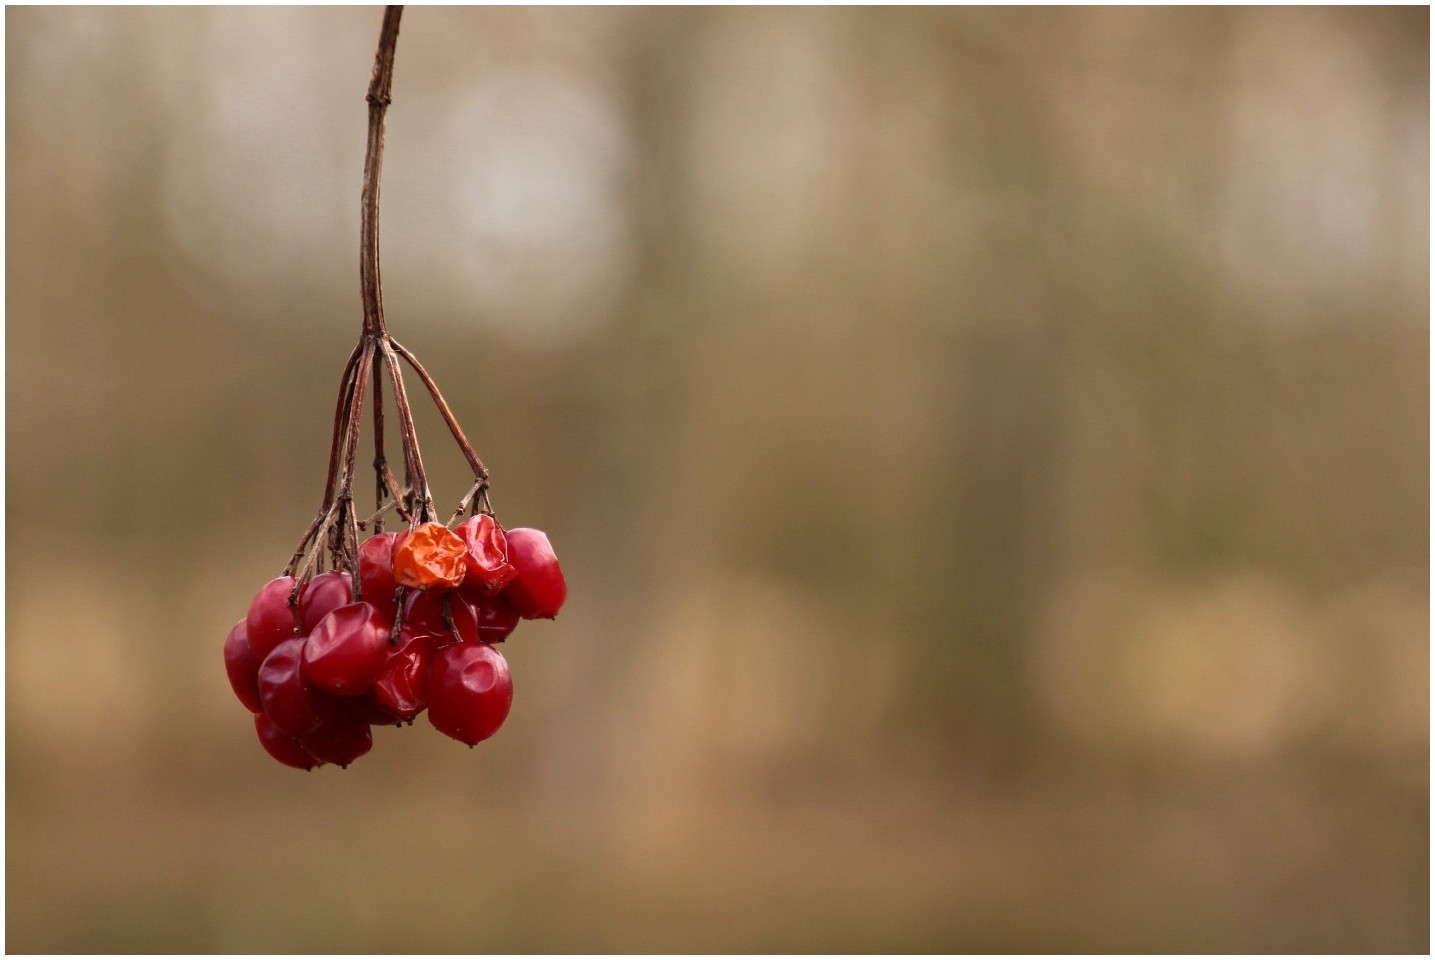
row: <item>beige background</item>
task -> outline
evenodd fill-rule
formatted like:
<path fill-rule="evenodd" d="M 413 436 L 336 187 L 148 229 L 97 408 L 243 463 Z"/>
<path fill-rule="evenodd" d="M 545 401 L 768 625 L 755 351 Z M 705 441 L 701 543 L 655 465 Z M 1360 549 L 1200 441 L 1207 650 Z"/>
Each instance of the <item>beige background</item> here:
<path fill-rule="evenodd" d="M 507 645 L 517 696 L 505 729 L 472 753 L 427 727 L 377 731 L 375 750 L 347 771 L 292 772 L 263 755 L 221 669 L 221 641 L 260 584 L 277 574 L 319 501 L 336 380 L 358 330 L 358 193 L 377 8 L 7 8 L 7 950 L 46 951 L 1187 951 L 1425 952 L 1429 939 L 1428 13 L 1426 9 L 409 9 L 402 26 L 383 195 L 384 292 L 391 330 L 430 367 L 493 473 L 500 519 L 550 531 L 572 591 L 558 621 L 525 625 Z M 430 409 L 418 424 L 441 503 L 463 493 L 465 467 Z"/>

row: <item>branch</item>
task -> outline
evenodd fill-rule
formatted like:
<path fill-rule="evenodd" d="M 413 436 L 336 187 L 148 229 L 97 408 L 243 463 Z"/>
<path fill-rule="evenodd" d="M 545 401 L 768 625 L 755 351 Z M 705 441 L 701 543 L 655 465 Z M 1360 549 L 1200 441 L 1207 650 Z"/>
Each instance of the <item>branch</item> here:
<path fill-rule="evenodd" d="M 360 253 L 361 289 L 364 311 L 364 333 L 368 336 L 386 335 L 386 328 L 383 316 L 379 271 L 379 191 L 383 153 L 385 113 L 391 101 L 394 56 L 403 6 L 386 6 L 372 75 L 366 99 L 369 105 L 368 136 L 361 197 L 361 234 Z"/>
<path fill-rule="evenodd" d="M 416 372 L 429 392 L 436 406 L 477 479 L 485 483 L 489 477 L 488 472 L 472 447 L 438 388 L 436 383 L 413 354 L 396 341 L 390 339 L 390 343 L 396 353 L 405 359 Z"/>

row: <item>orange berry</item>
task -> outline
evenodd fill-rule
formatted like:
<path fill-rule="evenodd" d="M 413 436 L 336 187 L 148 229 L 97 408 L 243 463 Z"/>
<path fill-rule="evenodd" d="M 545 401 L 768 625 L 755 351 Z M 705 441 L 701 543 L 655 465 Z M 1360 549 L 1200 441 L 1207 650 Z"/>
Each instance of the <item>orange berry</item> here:
<path fill-rule="evenodd" d="M 421 525 L 411 533 L 400 538 L 393 555 L 393 575 L 398 584 L 412 588 L 430 588 L 451 589 L 463 582 L 467 569 L 466 565 L 467 545 L 443 524 L 430 522 Z"/>

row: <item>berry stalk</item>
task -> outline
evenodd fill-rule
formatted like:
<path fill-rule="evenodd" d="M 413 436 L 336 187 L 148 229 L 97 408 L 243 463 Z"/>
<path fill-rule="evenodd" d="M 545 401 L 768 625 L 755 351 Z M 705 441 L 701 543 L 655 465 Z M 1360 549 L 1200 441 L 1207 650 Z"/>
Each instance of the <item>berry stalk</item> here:
<path fill-rule="evenodd" d="M 360 338 L 344 367 L 336 407 L 328 470 L 321 506 L 298 544 L 284 573 L 296 577 L 295 597 L 308 578 L 323 569 L 326 550 L 333 568 L 353 575 L 356 596 L 358 532 L 365 528 L 381 529 L 384 514 L 392 508 L 411 530 L 437 519 L 399 359 L 403 359 L 417 373 L 475 475 L 474 487 L 461 503 L 492 512 L 487 493 L 488 474 L 436 384 L 412 352 L 390 337 L 383 312 L 379 250 L 379 208 L 386 112 L 392 101 L 393 70 L 402 6 L 388 6 L 385 11 L 367 95 L 368 129 L 361 196 L 360 278 L 363 321 Z M 353 487 L 363 405 L 371 384 L 374 439 L 375 515 L 361 520 L 354 509 Z M 402 485 L 389 466 L 385 451 L 384 380 L 391 385 L 404 467 Z"/>
<path fill-rule="evenodd" d="M 367 97 L 369 120 L 361 202 L 361 239 L 360 254 L 361 288 L 364 306 L 364 331 L 367 336 L 387 333 L 383 315 L 379 265 L 379 199 L 386 112 L 390 104 L 396 44 L 403 7 L 398 5 L 386 6 Z"/>
<path fill-rule="evenodd" d="M 361 202 L 360 279 L 364 324 L 340 376 L 323 497 L 281 576 L 263 586 L 224 643 L 225 668 L 237 698 L 252 713 L 259 742 L 277 761 L 303 770 L 330 763 L 343 767 L 372 748 L 372 725 L 409 724 L 426 710 L 435 729 L 470 746 L 492 736 L 508 715 L 513 687 L 506 661 L 493 645 L 504 642 L 523 619 L 554 618 L 567 597 L 566 583 L 546 534 L 531 528 L 502 529 L 492 511 L 487 472 L 436 384 L 414 354 L 390 337 L 383 314 L 378 248 L 379 180 L 401 7 L 386 7 L 367 97 L 369 122 Z M 448 523 L 439 522 L 425 471 L 400 359 L 418 375 L 475 477 Z M 376 513 L 361 520 L 353 496 L 366 403 L 372 397 Z M 402 484 L 390 468 L 385 453 L 385 380 L 392 389 L 403 465 Z M 408 525 L 403 533 L 382 533 L 383 516 L 392 509 Z M 361 529 L 375 532 L 361 543 Z M 475 515 L 458 524 L 465 509 Z"/>

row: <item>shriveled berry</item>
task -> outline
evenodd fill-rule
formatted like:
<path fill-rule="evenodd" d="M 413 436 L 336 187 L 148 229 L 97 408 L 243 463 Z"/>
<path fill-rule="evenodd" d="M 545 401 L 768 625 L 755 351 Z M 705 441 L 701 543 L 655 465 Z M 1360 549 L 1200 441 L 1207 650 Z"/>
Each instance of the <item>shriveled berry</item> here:
<path fill-rule="evenodd" d="M 303 646 L 303 671 L 306 679 L 320 689 L 339 696 L 354 696 L 362 693 L 370 687 L 382 669 L 388 654 L 388 639 L 391 626 L 372 605 L 362 601 L 337 608 L 321 619 Z"/>
<path fill-rule="evenodd" d="M 517 577 L 507 586 L 506 593 L 523 619 L 554 618 L 566 599 L 567 591 L 565 579 L 548 538 L 544 532 L 529 528 L 516 528 L 507 532 L 506 538 L 509 562 L 517 569 Z"/>
<path fill-rule="evenodd" d="M 289 605 L 289 598 L 296 584 L 293 577 L 283 576 L 266 583 L 253 599 L 246 617 L 246 628 L 249 644 L 256 659 L 262 662 L 271 650 L 280 643 L 296 635 L 296 610 Z"/>
<path fill-rule="evenodd" d="M 341 702 L 330 717 L 323 723 L 312 731 L 299 738 L 299 746 L 317 760 L 345 767 L 359 757 L 369 752 L 372 746 L 372 734 L 369 723 L 346 702 Z"/>
<path fill-rule="evenodd" d="M 294 736 L 300 736 L 315 728 L 331 714 L 335 700 L 313 687 L 304 676 L 301 667 L 305 638 L 293 638 L 277 645 L 262 662 L 258 674 L 258 690 L 263 712 L 280 729 Z"/>
<path fill-rule="evenodd" d="M 322 764 L 317 760 L 304 749 L 293 735 L 285 732 L 277 726 L 262 712 L 255 712 L 254 717 L 255 728 L 262 746 L 273 758 L 286 765 L 300 769 L 309 770 Z"/>
<path fill-rule="evenodd" d="M 466 549 L 465 561 L 466 573 L 463 583 L 465 587 L 494 591 L 502 589 L 516 576 L 516 571 L 507 559 L 506 537 L 492 515 L 480 514 L 461 523 L 452 531 L 464 542 Z"/>
<path fill-rule="evenodd" d="M 470 589 L 466 586 L 454 591 L 416 591 L 407 598 L 405 604 L 404 624 L 432 635 L 438 647 L 455 642 L 500 642 L 512 633 L 520 618 L 512 603 L 505 594 Z M 445 604 L 453 625 L 451 629 L 444 617 Z"/>
<path fill-rule="evenodd" d="M 393 552 L 399 533 L 381 533 L 368 538 L 359 548 L 359 570 L 362 599 L 372 605 L 392 621 L 397 611 L 395 596 L 398 586 L 393 574 Z"/>
<path fill-rule="evenodd" d="M 257 679 L 260 663 L 254 656 L 249 647 L 245 620 L 240 620 L 229 632 L 224 645 L 224 657 L 228 678 L 237 697 L 252 713 L 261 711 Z"/>
<path fill-rule="evenodd" d="M 336 571 L 329 571 L 315 576 L 304 585 L 299 598 L 299 615 L 302 634 L 311 632 L 324 617 L 333 610 L 352 602 L 352 578 L 347 574 Z"/>
<path fill-rule="evenodd" d="M 450 603 L 450 611 L 455 620 L 455 627 L 458 628 L 463 618 L 462 610 L 453 606 L 453 598 L 456 594 L 452 591 L 434 589 L 410 592 L 405 596 L 403 629 L 426 634 L 434 638 L 436 646 L 458 641 L 444 619 L 445 602 Z"/>
<path fill-rule="evenodd" d="M 512 683 L 506 660 L 492 647 L 484 643 L 464 644 L 443 647 L 436 653 L 430 677 L 428 715 L 434 727 L 451 738 L 473 745 L 493 735 L 507 717 L 512 701 Z"/>
<path fill-rule="evenodd" d="M 422 524 L 399 541 L 394 551 L 393 572 L 395 580 L 401 585 L 412 588 L 425 589 L 433 587 L 450 588 L 458 586 L 465 578 L 467 546 L 443 524 L 430 522 Z"/>
<path fill-rule="evenodd" d="M 428 686 L 431 664 L 436 644 L 435 638 L 425 633 L 416 632 L 407 626 L 401 631 L 397 646 L 391 649 L 383 670 L 370 689 L 369 698 L 395 717 L 406 722 L 412 720 L 427 707 Z"/>
<path fill-rule="evenodd" d="M 511 634 L 520 620 L 519 613 L 506 592 L 494 594 L 476 593 L 462 588 L 456 595 L 463 598 L 472 613 L 476 627 L 476 640 L 491 644 L 501 642 Z"/>

